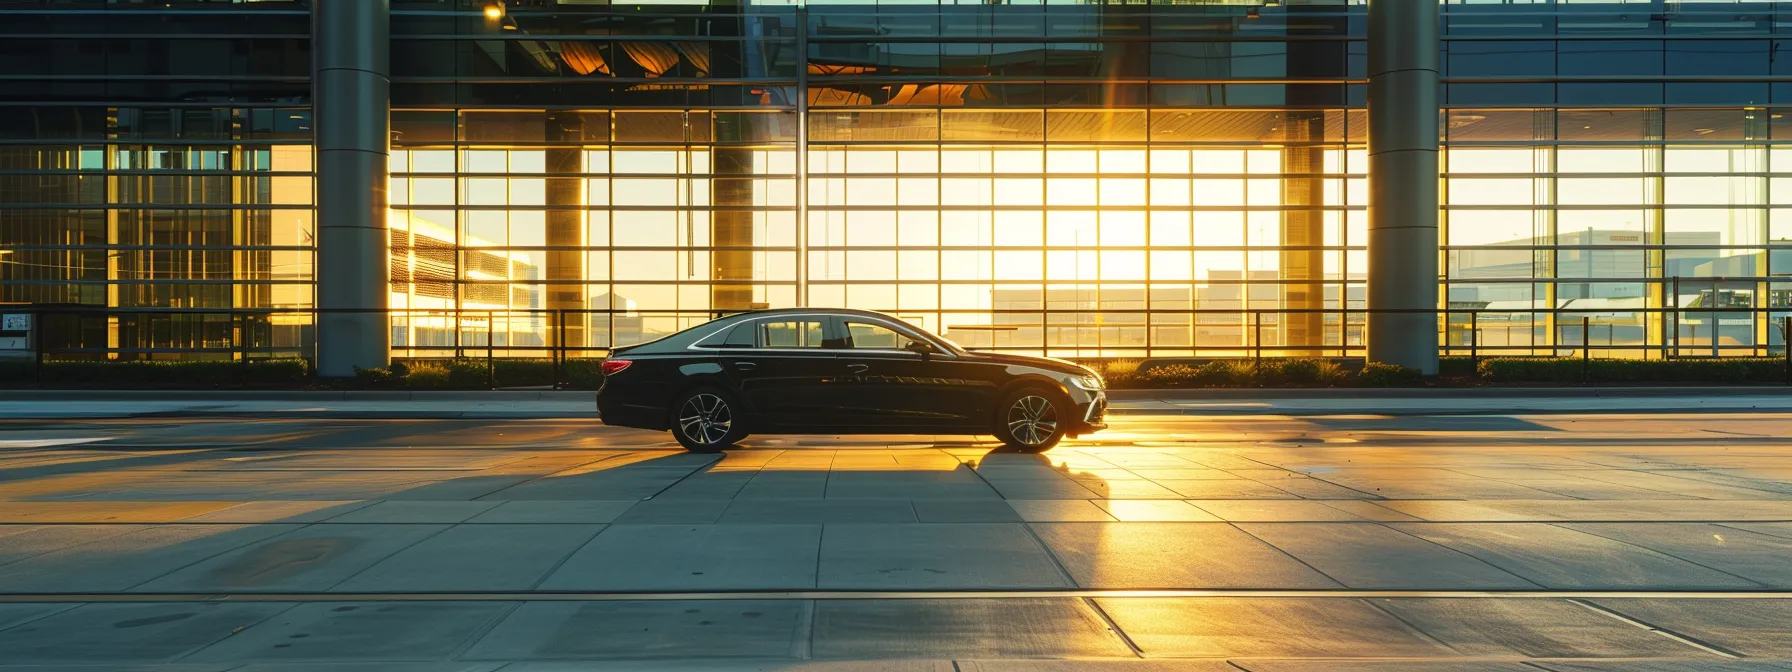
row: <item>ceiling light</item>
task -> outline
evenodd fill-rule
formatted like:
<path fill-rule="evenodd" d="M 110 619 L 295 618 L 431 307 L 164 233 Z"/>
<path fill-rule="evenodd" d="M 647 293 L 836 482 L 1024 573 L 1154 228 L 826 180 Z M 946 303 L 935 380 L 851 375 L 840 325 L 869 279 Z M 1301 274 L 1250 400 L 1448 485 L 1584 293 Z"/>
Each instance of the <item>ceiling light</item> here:
<path fill-rule="evenodd" d="M 494 20 L 501 19 L 505 13 L 504 6 L 500 3 L 492 3 L 486 5 L 484 9 L 484 14 L 486 18 Z"/>

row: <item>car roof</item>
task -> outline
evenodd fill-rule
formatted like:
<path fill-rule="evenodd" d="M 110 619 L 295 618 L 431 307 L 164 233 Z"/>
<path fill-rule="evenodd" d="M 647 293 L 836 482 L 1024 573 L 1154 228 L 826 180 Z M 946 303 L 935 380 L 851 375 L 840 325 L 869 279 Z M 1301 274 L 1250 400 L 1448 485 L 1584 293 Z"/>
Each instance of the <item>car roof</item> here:
<path fill-rule="evenodd" d="M 783 308 L 745 311 L 738 313 L 732 313 L 725 317 L 732 319 L 785 315 L 825 314 L 834 315 L 852 315 L 890 319 L 897 319 L 889 315 L 874 311 L 845 308 L 802 307 L 804 308 Z"/>

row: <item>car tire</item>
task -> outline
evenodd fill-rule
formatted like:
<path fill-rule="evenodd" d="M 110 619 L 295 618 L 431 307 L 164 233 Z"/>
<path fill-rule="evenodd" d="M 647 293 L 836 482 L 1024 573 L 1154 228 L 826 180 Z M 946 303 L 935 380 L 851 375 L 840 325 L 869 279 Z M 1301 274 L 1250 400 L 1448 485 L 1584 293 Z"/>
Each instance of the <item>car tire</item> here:
<path fill-rule="evenodd" d="M 1042 452 L 1055 446 L 1064 436 L 1070 415 L 1070 405 L 1057 393 L 1038 387 L 1026 387 L 1011 393 L 1005 397 L 997 412 L 995 432 L 1006 448 L 1023 452 Z"/>
<path fill-rule="evenodd" d="M 672 433 L 681 446 L 693 453 L 715 453 L 731 446 L 746 436 L 740 404 L 734 396 L 720 389 L 704 387 L 691 390 L 679 395 L 672 406 L 671 423 Z"/>

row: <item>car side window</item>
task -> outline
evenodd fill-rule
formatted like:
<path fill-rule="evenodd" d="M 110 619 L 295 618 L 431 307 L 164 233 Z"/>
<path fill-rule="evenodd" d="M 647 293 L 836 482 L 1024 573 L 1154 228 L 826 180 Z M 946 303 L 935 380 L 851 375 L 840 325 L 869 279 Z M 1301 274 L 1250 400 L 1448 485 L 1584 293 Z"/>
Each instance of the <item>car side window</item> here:
<path fill-rule="evenodd" d="M 890 328 L 874 323 L 845 320 L 844 324 L 848 334 L 851 349 L 904 350 L 914 340 Z"/>
<path fill-rule="evenodd" d="M 747 324 L 738 324 L 730 328 L 721 330 L 707 337 L 694 345 L 701 348 L 736 349 L 751 348 L 755 346 L 753 326 Z"/>
<path fill-rule="evenodd" d="M 762 320 L 757 323 L 758 343 L 760 348 L 821 348 L 824 344 L 824 321 L 817 319 L 800 319 L 778 320 Z"/>

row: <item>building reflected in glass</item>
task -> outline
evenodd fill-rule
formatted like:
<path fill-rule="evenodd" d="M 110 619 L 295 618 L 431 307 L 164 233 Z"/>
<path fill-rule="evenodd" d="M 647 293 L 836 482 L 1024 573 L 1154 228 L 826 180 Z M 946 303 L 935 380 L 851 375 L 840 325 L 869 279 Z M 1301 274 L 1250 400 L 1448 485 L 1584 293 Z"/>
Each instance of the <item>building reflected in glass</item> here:
<path fill-rule="evenodd" d="M 459 347 L 563 345 L 597 349 L 641 342 L 736 309 L 814 305 L 887 310 L 970 346 L 1076 356 L 1236 356 L 1261 343 L 1274 354 L 1361 354 L 1367 254 L 1366 7 L 1359 1 L 942 4 L 905 2 L 596 3 L 571 0 L 392 0 L 390 217 L 392 345 L 395 356 L 452 354 Z M 1779 347 L 1792 258 L 1792 125 L 1776 105 L 1792 106 L 1782 35 L 1792 7 L 1770 2 L 1449 2 L 1443 6 L 1443 166 L 1442 199 L 1441 325 L 1450 348 L 1546 355 L 1581 344 L 1581 323 L 1616 355 L 1760 354 Z M 315 278 L 308 2 L 0 1 L 10 36 L 0 51 L 0 301 L 133 309 L 90 321 L 86 344 L 152 357 L 230 338 L 230 317 L 179 312 L 197 307 L 245 311 L 260 344 L 298 344 L 308 339 Z M 1759 313 L 1699 313 L 1711 307 L 1755 308 Z"/>

